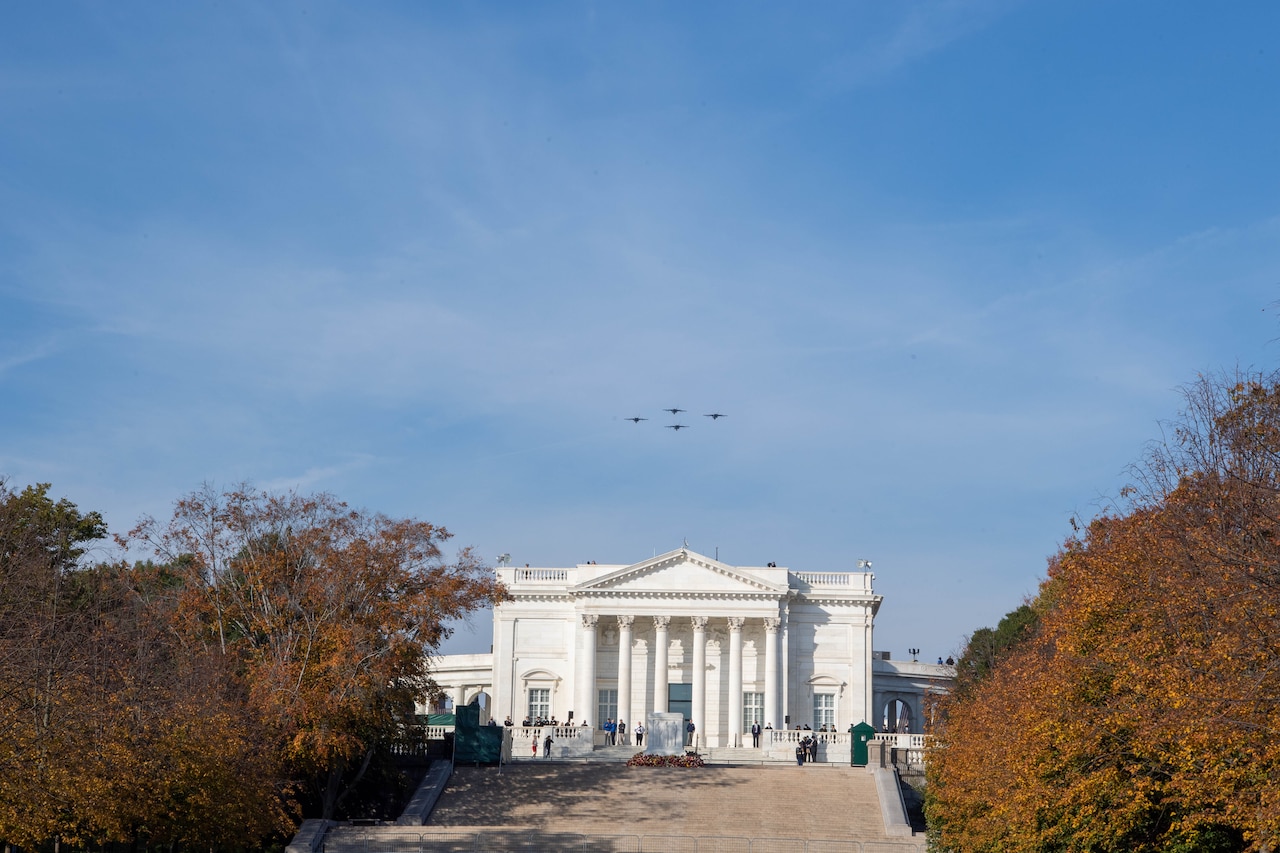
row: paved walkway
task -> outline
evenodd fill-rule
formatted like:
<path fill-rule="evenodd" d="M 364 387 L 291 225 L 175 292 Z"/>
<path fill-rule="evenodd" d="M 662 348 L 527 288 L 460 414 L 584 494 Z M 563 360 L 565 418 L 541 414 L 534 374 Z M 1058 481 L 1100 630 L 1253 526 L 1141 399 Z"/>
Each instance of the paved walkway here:
<path fill-rule="evenodd" d="M 543 831 L 600 834 L 778 837 L 868 841 L 886 839 L 873 778 L 866 770 L 831 765 L 679 768 L 632 768 L 617 764 L 530 762 L 496 768 L 458 768 L 424 830 L 438 829 L 535 829 Z"/>

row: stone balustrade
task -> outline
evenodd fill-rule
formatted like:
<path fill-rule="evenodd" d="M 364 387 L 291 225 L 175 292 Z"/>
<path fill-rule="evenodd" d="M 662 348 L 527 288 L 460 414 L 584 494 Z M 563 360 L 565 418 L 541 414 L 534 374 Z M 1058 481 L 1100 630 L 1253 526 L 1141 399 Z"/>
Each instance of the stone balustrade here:
<path fill-rule="evenodd" d="M 520 583 L 567 583 L 569 571 L 565 569 L 517 569 L 515 573 L 515 582 Z"/>
<path fill-rule="evenodd" d="M 438 725 L 434 726 L 426 726 L 424 729 L 424 738 L 427 740 L 444 740 L 446 736 L 454 732 L 455 727 L 451 725 Z"/>
<path fill-rule="evenodd" d="M 852 576 L 848 573 L 820 572 L 792 572 L 793 576 L 806 583 L 813 586 L 850 586 Z"/>
<path fill-rule="evenodd" d="M 586 726 L 559 725 L 555 726 L 513 726 L 505 728 L 504 760 L 522 760 L 542 757 L 542 749 L 546 737 L 549 733 L 553 739 L 551 758 L 564 758 L 588 755 L 595 749 L 596 729 Z M 536 756 L 533 748 L 536 743 L 537 749 Z"/>
<path fill-rule="evenodd" d="M 923 750 L 925 746 L 925 734 L 895 733 L 877 733 L 872 739 L 876 741 L 884 741 L 889 748 L 900 749 L 912 749 Z"/>

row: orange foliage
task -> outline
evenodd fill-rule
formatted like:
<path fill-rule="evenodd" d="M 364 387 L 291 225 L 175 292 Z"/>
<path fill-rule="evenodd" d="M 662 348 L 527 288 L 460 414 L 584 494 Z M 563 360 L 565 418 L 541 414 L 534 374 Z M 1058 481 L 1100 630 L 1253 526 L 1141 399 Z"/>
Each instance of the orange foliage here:
<path fill-rule="evenodd" d="M 179 612 L 186 635 L 236 661 L 254 708 L 273 733 L 283 755 L 317 786 L 325 817 L 331 816 L 348 785 L 359 778 L 376 748 L 395 734 L 414 705 L 432 690 L 428 657 L 444 636 L 446 621 L 497 600 L 504 593 L 494 577 L 465 549 L 453 563 L 444 561 L 440 548 L 449 532 L 429 524 L 355 511 L 329 496 L 273 495 L 242 489 L 219 495 L 207 489 L 180 500 L 168 526 L 147 521 L 134 532 L 184 572 Z"/>
<path fill-rule="evenodd" d="M 1276 548 L 1280 510 L 1280 396 L 1275 381 L 1256 379 L 1235 383 L 1202 382 L 1189 390 L 1190 411 L 1174 432 L 1179 443 L 1157 451 L 1140 472 L 1147 489 L 1127 512 L 1094 520 L 1081 540 L 1069 540 L 1052 563 L 1038 603 L 1043 612 L 1037 634 L 968 691 L 946 702 L 929 768 L 929 818 L 940 847 L 956 851 L 1119 851 L 1273 849 L 1280 827 L 1280 691 L 1280 554 Z"/>
<path fill-rule="evenodd" d="M 431 686 L 428 656 L 445 634 L 445 622 L 504 594 L 492 576 L 464 551 L 455 562 L 444 561 L 439 548 L 448 532 L 427 524 L 355 512 L 329 497 L 271 496 L 242 490 L 221 496 L 207 490 L 180 501 L 169 525 L 146 521 L 136 532 L 166 559 L 163 563 L 81 565 L 83 545 L 106 535 L 100 516 L 48 498 L 46 485 L 11 493 L 0 480 L 0 841 L 36 848 L 56 839 L 69 844 L 194 845 L 209 850 L 254 847 L 293 828 L 304 783 L 313 783 L 327 813 Z"/>

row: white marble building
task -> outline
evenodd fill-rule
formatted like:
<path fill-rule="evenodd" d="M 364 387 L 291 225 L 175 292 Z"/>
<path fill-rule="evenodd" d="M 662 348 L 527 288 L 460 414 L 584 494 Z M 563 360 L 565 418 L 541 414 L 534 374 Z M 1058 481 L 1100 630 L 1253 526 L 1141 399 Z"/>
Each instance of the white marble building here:
<path fill-rule="evenodd" d="M 543 716 L 596 726 L 606 718 L 623 719 L 631 729 L 649 711 L 680 711 L 695 723 L 701 747 L 749 745 L 752 721 L 776 728 L 826 725 L 840 732 L 863 720 L 881 728 L 886 694 L 873 688 L 873 652 L 873 621 L 883 598 L 874 594 L 870 571 L 797 572 L 781 567 L 736 567 L 683 548 L 631 565 L 582 564 L 571 568 L 500 567 L 497 572 L 513 598 L 495 609 L 492 654 L 445 656 L 435 660 L 435 680 L 457 704 L 484 693 L 489 712 L 499 720 Z M 895 702 L 907 695 L 894 689 Z"/>

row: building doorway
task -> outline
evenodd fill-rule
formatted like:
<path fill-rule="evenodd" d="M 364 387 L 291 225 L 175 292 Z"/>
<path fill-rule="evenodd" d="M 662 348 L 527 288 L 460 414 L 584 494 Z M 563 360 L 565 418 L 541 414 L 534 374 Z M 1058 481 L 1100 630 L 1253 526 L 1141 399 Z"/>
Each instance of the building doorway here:
<path fill-rule="evenodd" d="M 692 684 L 681 684 L 673 683 L 668 685 L 668 713 L 681 713 L 683 718 L 682 723 L 682 733 L 692 715 Z"/>

